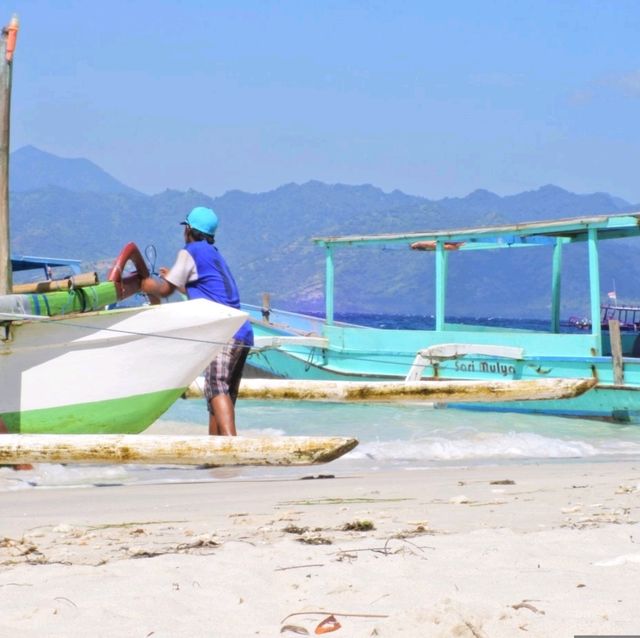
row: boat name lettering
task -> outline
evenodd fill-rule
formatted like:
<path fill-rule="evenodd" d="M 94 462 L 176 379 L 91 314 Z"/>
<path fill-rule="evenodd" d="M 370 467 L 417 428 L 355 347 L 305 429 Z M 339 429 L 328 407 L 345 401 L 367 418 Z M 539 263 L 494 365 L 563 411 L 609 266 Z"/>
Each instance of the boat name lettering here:
<path fill-rule="evenodd" d="M 456 371 L 469 372 L 480 372 L 485 373 L 500 374 L 505 377 L 516 374 L 516 369 L 514 365 L 509 365 L 495 361 L 466 362 L 455 360 L 455 367 Z"/>

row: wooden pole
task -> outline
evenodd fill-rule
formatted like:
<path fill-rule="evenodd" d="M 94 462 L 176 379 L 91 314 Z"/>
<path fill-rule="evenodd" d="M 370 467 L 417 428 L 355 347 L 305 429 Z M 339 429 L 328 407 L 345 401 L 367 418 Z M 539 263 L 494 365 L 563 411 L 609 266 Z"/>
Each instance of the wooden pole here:
<path fill-rule="evenodd" d="M 0 437 L 0 464 L 51 463 L 83 463 L 164 464 L 226 466 L 288 466 L 309 465 L 329 462 L 345 454 L 358 444 L 357 439 L 341 437 L 250 437 L 139 435 L 61 435 L 5 434 Z"/>
<path fill-rule="evenodd" d="M 18 20 L 14 15 L 8 27 L 3 28 L 0 40 L 0 295 L 9 294 L 12 290 L 12 273 L 10 251 L 9 196 L 9 157 L 11 85 L 12 73 L 12 60 L 18 28 Z"/>
<path fill-rule="evenodd" d="M 270 305 L 270 293 L 264 292 L 262 295 L 262 304 L 261 313 L 262 317 L 265 322 L 269 322 L 271 308 Z"/>
<path fill-rule="evenodd" d="M 609 320 L 608 324 L 609 328 L 610 343 L 612 358 L 614 385 L 619 386 L 624 385 L 624 376 L 623 359 L 621 337 L 620 328 L 620 324 L 618 320 Z"/>

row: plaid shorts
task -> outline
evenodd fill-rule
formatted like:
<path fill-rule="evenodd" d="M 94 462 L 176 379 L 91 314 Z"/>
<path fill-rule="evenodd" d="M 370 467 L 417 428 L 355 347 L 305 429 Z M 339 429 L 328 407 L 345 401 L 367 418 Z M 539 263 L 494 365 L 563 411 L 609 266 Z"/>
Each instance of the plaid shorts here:
<path fill-rule="evenodd" d="M 205 371 L 205 382 L 204 393 L 209 411 L 212 411 L 211 402 L 212 398 L 221 394 L 229 394 L 234 404 L 237 398 L 240 383 L 245 362 L 249 352 L 249 347 L 239 340 L 234 340 L 228 344 L 224 346 Z"/>

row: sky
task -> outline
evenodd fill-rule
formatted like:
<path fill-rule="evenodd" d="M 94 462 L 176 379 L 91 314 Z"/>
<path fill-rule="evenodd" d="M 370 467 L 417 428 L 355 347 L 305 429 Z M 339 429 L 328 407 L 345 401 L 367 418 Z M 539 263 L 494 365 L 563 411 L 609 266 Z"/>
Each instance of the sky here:
<path fill-rule="evenodd" d="M 603 191 L 635 203 L 640 202 L 640 2 L 633 0 L 453 0 L 449 1 L 263 0 L 15 0 L 3 4 L 5 25 L 15 11 L 21 23 L 13 70 L 11 148 L 29 144 L 63 157 L 86 157 L 123 182 L 146 193 L 193 188 L 214 197 L 234 188 L 259 193 L 291 182 L 364 183 L 434 199 L 463 196 L 481 187 L 503 196 L 554 184 L 578 193 Z"/>

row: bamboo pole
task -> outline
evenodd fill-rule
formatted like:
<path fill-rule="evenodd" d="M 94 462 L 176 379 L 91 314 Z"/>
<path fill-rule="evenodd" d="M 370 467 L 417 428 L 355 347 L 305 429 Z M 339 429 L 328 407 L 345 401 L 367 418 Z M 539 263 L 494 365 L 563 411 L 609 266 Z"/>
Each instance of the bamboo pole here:
<path fill-rule="evenodd" d="M 294 466 L 327 463 L 345 454 L 358 444 L 357 439 L 341 437 L 240 437 L 148 435 L 65 435 L 2 434 L 0 438 L 0 464 L 62 463 L 101 464 L 107 463 L 140 464 L 163 464 L 225 466 Z"/>
<path fill-rule="evenodd" d="M 57 280 L 51 280 L 21 284 L 14 284 L 12 289 L 14 294 L 27 294 L 51 292 L 60 290 L 67 291 L 72 288 L 88 287 L 98 283 L 98 278 L 97 273 L 93 272 L 79 274 L 68 278 Z"/>
<path fill-rule="evenodd" d="M 9 294 L 12 288 L 12 275 L 10 251 L 9 194 L 9 166 L 10 112 L 12 69 L 12 60 L 18 28 L 18 21 L 16 16 L 14 15 L 9 25 L 3 28 L 0 39 L 0 295 Z"/>
<path fill-rule="evenodd" d="M 582 394 L 595 386 L 596 378 L 565 379 L 559 378 L 532 380 L 446 380 L 409 382 L 374 382 L 318 381 L 278 379 L 247 379 L 242 380 L 239 390 L 239 398 L 275 400 L 282 399 L 294 400 L 386 402 L 393 401 L 409 401 L 463 403 L 484 403 L 514 401 L 543 400 L 572 398 Z M 199 398 L 204 396 L 204 379 L 200 376 L 189 387 L 183 396 L 187 398 Z"/>

